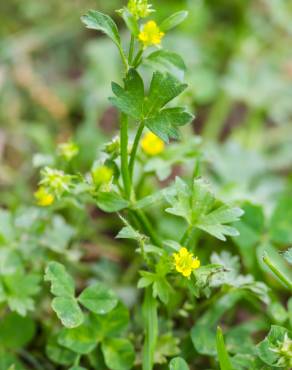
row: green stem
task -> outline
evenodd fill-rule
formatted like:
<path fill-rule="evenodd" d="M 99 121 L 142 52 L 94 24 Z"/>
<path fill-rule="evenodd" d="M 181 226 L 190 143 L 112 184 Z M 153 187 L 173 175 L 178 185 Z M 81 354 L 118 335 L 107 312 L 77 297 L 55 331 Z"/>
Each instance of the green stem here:
<path fill-rule="evenodd" d="M 133 57 L 134 51 L 135 39 L 134 35 L 131 35 L 131 37 L 129 49 L 128 59 L 129 65 L 131 65 Z"/>
<path fill-rule="evenodd" d="M 129 64 L 124 52 L 122 48 L 123 47 L 118 47 L 122 61 L 124 65 L 126 72 L 127 73 L 129 69 Z"/>
<path fill-rule="evenodd" d="M 129 167 L 130 178 L 132 179 L 133 175 L 134 166 L 135 164 L 135 160 L 139 144 L 143 131 L 144 127 L 144 123 L 143 120 L 140 124 L 136 134 L 132 149 L 130 158 Z"/>
<path fill-rule="evenodd" d="M 128 117 L 123 113 L 122 112 L 121 119 L 120 139 L 121 151 L 121 170 L 124 187 L 125 195 L 127 199 L 130 199 L 131 195 L 131 181 L 129 172 L 128 161 Z"/>
<path fill-rule="evenodd" d="M 138 52 L 132 64 L 134 68 L 137 68 L 141 62 L 142 57 L 144 49 L 142 47 Z"/>
<path fill-rule="evenodd" d="M 152 370 L 154 361 L 154 354 L 157 342 L 158 332 L 157 302 L 155 298 L 154 300 L 152 293 L 151 288 L 147 288 L 145 292 L 145 296 L 143 305 L 142 309 L 143 311 L 143 315 L 145 326 L 145 336 L 143 349 L 142 370 Z"/>
<path fill-rule="evenodd" d="M 189 239 L 190 235 L 192 231 L 192 226 L 188 226 L 188 227 L 182 237 L 180 241 L 180 245 L 183 246 L 185 246 L 185 244 Z"/>
<path fill-rule="evenodd" d="M 145 231 L 150 237 L 153 243 L 158 246 L 162 247 L 163 245 L 163 244 L 159 237 L 156 233 L 147 217 L 143 211 L 139 210 L 135 210 L 135 214 L 141 225 L 142 224 L 143 226 Z"/>
<path fill-rule="evenodd" d="M 265 251 L 263 258 L 264 263 L 268 266 L 273 273 L 279 278 L 282 283 L 292 291 L 292 283 L 289 278 L 282 273 L 272 262 L 269 257 L 267 253 Z"/>

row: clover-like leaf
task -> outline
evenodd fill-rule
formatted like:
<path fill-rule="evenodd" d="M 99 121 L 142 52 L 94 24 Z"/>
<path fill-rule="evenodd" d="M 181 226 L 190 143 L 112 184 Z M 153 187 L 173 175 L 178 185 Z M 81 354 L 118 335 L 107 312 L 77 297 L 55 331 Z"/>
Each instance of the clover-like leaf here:
<path fill-rule="evenodd" d="M 52 294 L 56 296 L 52 302 L 52 309 L 54 310 L 64 326 L 68 328 L 73 328 L 77 327 L 83 323 L 84 317 L 82 312 L 75 297 L 75 288 L 74 281 L 70 275 L 67 272 L 65 268 L 62 264 L 55 262 L 50 262 L 46 269 L 44 280 L 51 282 L 51 290 Z"/>
<path fill-rule="evenodd" d="M 62 346 L 76 353 L 81 354 L 87 354 L 91 352 L 96 346 L 98 342 L 97 334 L 95 328 L 92 326 L 90 321 L 86 319 L 83 324 L 78 327 L 70 329 L 64 328 L 60 333 L 58 337 L 58 343 Z"/>
<path fill-rule="evenodd" d="M 51 293 L 55 295 L 55 296 L 59 296 L 74 297 L 75 291 L 74 281 L 68 273 L 63 265 L 57 262 L 50 262 L 47 267 L 45 272 L 44 281 L 51 281 Z"/>
<path fill-rule="evenodd" d="M 176 357 L 171 360 L 169 364 L 169 370 L 189 370 L 189 368 L 186 362 L 183 358 L 179 357 Z"/>
<path fill-rule="evenodd" d="M 102 351 L 104 356 L 105 362 L 108 367 L 113 370 L 127 370 L 132 368 L 135 359 L 135 355 L 134 348 L 130 341 L 126 339 L 120 338 L 107 338 L 102 344 Z"/>
<path fill-rule="evenodd" d="M 68 328 L 73 328 L 77 327 L 82 324 L 83 320 L 84 319 L 83 314 L 75 298 L 73 297 L 68 297 L 64 296 L 66 297 L 55 297 L 52 302 L 52 308 L 56 313 L 58 317 L 61 321 L 64 326 Z"/>
<path fill-rule="evenodd" d="M 88 309 L 93 312 L 97 314 L 105 314 L 111 311 L 118 304 L 118 300 L 114 292 L 110 289 L 101 283 L 98 282 L 86 288 L 81 294 L 78 299 L 81 304 Z"/>

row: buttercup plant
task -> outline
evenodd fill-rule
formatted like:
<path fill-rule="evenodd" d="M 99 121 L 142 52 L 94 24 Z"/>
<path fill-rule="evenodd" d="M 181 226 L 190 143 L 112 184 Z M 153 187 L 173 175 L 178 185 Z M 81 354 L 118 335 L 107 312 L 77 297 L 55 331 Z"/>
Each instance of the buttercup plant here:
<path fill-rule="evenodd" d="M 78 201 L 78 207 L 82 204 L 92 204 L 107 213 L 115 213 L 123 226 L 116 237 L 136 244 L 140 277 L 136 283 L 142 298 L 142 308 L 135 313 L 143 327 L 133 323 L 133 332 L 124 334 L 129 321 L 129 312 L 116 293 L 100 281 L 77 290 L 71 276 L 62 264 L 55 262 L 48 263 L 44 280 L 50 283 L 53 298 L 52 307 L 63 326 L 50 340 L 47 346 L 48 357 L 59 364 L 71 366 L 72 370 L 83 369 L 82 364 L 89 364 L 90 368 L 120 370 L 135 368 L 152 370 L 156 364 L 168 364 L 170 369 L 189 369 L 179 345 L 180 340 L 189 340 L 188 345 L 193 345 L 199 354 L 212 356 L 211 367 L 218 359 L 221 369 L 231 369 L 238 358 L 229 359 L 222 332 L 218 328 L 216 341 L 216 326 L 224 312 L 230 309 L 240 300 L 245 299 L 255 305 L 271 302 L 265 283 L 255 281 L 251 275 L 241 275 L 238 259 L 227 252 L 213 253 L 209 259 L 198 241 L 201 234 L 205 234 L 207 240 L 226 241 L 227 237 L 236 238 L 239 234 L 236 224 L 244 213 L 240 208 L 225 203 L 214 195 L 209 184 L 201 175 L 202 154 L 197 142 L 189 138 L 189 143 L 179 144 L 181 137 L 180 128 L 192 122 L 194 118 L 193 114 L 183 106 L 177 105 L 175 99 L 179 97 L 183 103 L 183 93 L 188 87 L 182 80 L 186 66 L 182 58 L 174 52 L 163 49 L 163 42 L 171 29 L 179 25 L 187 17 L 187 12 L 180 11 L 158 24 L 153 18 L 154 10 L 147 0 L 130 0 L 126 7 L 118 11 L 130 33 L 127 53 L 116 24 L 109 16 L 92 9 L 81 18 L 87 28 L 102 32 L 110 38 L 117 48 L 122 61 L 121 82 L 112 84 L 111 104 L 118 110 L 120 119 L 119 137 L 105 145 L 88 174 L 68 173 L 63 169 L 45 167 L 41 172 L 40 186 L 35 195 L 38 205 L 45 207 L 67 200 Z M 289 363 L 290 339 L 288 331 L 283 342 L 272 349 L 277 356 L 276 366 L 285 366 Z M 193 315 L 199 315 L 191 331 L 190 339 L 175 337 L 176 323 Z M 69 161 L 78 155 L 78 148 L 72 141 L 59 146 L 58 154 Z M 166 238 L 161 226 L 165 217 L 178 219 L 180 228 Z M 149 186 L 145 192 L 144 184 L 157 173 L 160 180 L 170 177 L 168 182 L 156 188 Z M 175 164 L 180 166 L 178 173 L 189 175 L 188 179 L 174 178 L 168 176 Z"/>

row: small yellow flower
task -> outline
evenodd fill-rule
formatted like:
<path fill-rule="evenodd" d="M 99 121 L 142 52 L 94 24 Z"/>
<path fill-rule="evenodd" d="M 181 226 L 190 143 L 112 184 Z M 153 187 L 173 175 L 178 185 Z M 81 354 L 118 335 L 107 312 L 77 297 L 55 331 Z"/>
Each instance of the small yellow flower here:
<path fill-rule="evenodd" d="M 43 207 L 50 206 L 54 201 L 54 196 L 48 192 L 46 188 L 41 186 L 34 194 L 35 197 L 38 205 Z"/>
<path fill-rule="evenodd" d="M 150 156 L 154 156 L 159 154 L 163 152 L 165 148 L 165 145 L 163 141 L 157 136 L 151 132 L 147 132 L 149 133 L 145 134 L 141 141 L 141 146 L 144 152 Z"/>
<path fill-rule="evenodd" d="M 154 11 L 151 4 L 148 4 L 148 0 L 129 0 L 128 5 L 128 9 L 129 11 L 137 20 L 141 18 L 145 18 L 147 17 Z"/>
<path fill-rule="evenodd" d="M 113 176 L 113 170 L 110 168 L 104 165 L 102 165 L 92 170 L 92 173 L 91 171 L 93 181 L 96 186 L 99 186 L 103 184 L 108 184 L 111 180 Z"/>
<path fill-rule="evenodd" d="M 58 154 L 62 157 L 67 161 L 69 161 L 79 153 L 79 149 L 77 145 L 74 142 L 70 141 L 58 145 Z"/>
<path fill-rule="evenodd" d="M 158 26 L 155 21 L 148 21 L 143 27 L 138 37 L 141 42 L 143 43 L 144 47 L 147 47 L 153 45 L 160 45 L 161 41 L 165 34 L 161 32 Z"/>
<path fill-rule="evenodd" d="M 198 269 L 200 266 L 200 261 L 197 257 L 193 257 L 193 253 L 189 252 L 185 247 L 182 247 L 178 252 L 173 254 L 174 261 L 176 270 L 184 276 L 189 278 L 193 270 Z"/>

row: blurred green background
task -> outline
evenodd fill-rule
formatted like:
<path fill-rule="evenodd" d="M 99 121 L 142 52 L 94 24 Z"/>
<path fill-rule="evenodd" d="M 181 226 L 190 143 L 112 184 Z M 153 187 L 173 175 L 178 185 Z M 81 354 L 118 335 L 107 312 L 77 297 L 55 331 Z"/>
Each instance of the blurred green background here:
<path fill-rule="evenodd" d="M 120 67 L 117 53 L 110 41 L 96 33 L 83 28 L 79 17 L 91 8 L 110 13 L 122 28 L 122 23 L 115 10 L 127 4 L 119 0 L 96 1 L 92 0 L 51 0 L 47 1 L 31 0 L 1 0 L 0 5 L 0 188 L 1 192 L 0 203 L 4 206 L 16 208 L 20 200 L 30 203 L 38 178 L 39 167 L 49 162 L 50 155 L 55 152 L 57 143 L 73 136 L 81 148 L 77 166 L 82 171 L 90 168 L 99 147 L 117 129 L 117 114 L 109 105 L 107 98 L 110 94 L 110 81 L 119 79 Z M 206 142 L 214 143 L 215 152 L 210 152 L 211 158 L 218 158 L 217 165 L 223 173 L 222 162 L 232 175 L 232 181 L 247 182 L 261 169 L 271 171 L 276 179 L 271 186 L 275 191 L 288 180 L 292 161 L 292 44 L 292 0 L 168 0 L 153 2 L 154 7 L 160 11 L 152 16 L 159 21 L 176 10 L 189 9 L 189 18 L 179 29 L 167 35 L 163 43 L 168 49 L 182 53 L 188 68 L 186 79 L 190 87 L 184 98 L 191 110 L 195 112 L 194 132 L 202 135 Z M 247 174 L 242 178 L 243 171 Z"/>

